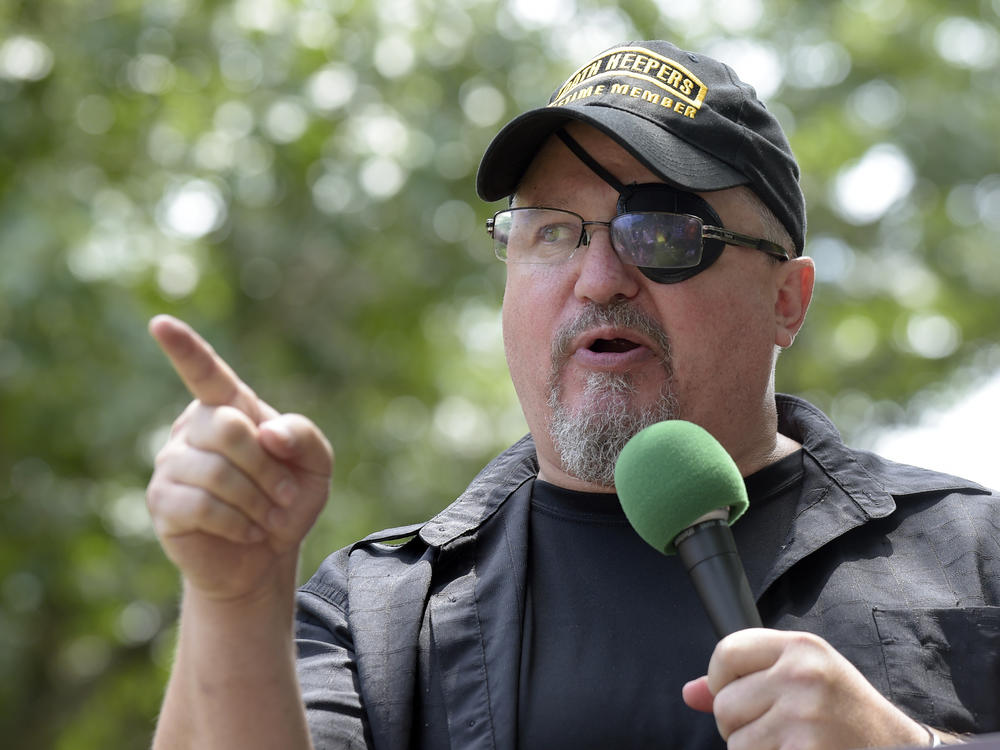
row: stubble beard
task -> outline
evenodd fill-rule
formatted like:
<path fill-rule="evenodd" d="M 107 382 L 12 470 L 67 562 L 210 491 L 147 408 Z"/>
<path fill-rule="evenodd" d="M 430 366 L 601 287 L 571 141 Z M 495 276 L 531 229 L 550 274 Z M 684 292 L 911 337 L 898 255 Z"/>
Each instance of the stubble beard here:
<path fill-rule="evenodd" d="M 592 306 L 557 333 L 552 350 L 552 361 L 548 384 L 548 405 L 551 411 L 550 436 L 564 471 L 581 480 L 602 487 L 613 487 L 615 463 L 623 447 L 634 434 L 659 421 L 678 418 L 678 402 L 673 389 L 669 342 L 665 333 L 656 321 L 626 303 L 609 306 Z M 570 342 L 582 332 L 600 325 L 607 325 L 639 331 L 658 346 L 664 378 L 659 394 L 652 404 L 643 405 L 638 402 L 639 389 L 633 373 L 592 372 L 588 374 L 579 404 L 571 410 L 565 403 L 561 381 L 562 372 L 570 355 Z"/>

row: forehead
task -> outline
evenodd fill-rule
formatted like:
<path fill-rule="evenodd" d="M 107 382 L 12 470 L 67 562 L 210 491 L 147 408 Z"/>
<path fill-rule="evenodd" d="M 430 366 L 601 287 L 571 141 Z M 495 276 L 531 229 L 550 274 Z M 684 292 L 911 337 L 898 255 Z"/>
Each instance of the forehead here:
<path fill-rule="evenodd" d="M 559 138 L 552 135 L 536 155 L 522 178 L 514 195 L 513 205 L 539 204 L 578 210 L 582 194 L 581 189 L 586 188 L 588 195 L 599 195 L 602 201 L 607 200 L 612 206 L 617 202 L 618 193 L 571 152 Z M 589 125 L 574 122 L 567 125 L 565 129 L 598 163 L 624 184 L 661 183 L 665 182 L 609 136 Z M 739 188 L 730 188 L 716 191 L 696 193 L 711 205 L 729 228 L 744 227 L 758 229 L 759 217 L 751 211 L 748 203 L 737 195 Z"/>
<path fill-rule="evenodd" d="M 528 196 L 535 198 L 554 192 L 561 193 L 560 188 L 569 188 L 569 192 L 582 181 L 602 186 L 611 194 L 617 196 L 616 192 L 568 149 L 554 134 L 545 143 L 533 159 L 521 180 L 515 193 L 515 202 Z M 664 182 L 630 154 L 627 150 L 601 131 L 582 123 L 570 123 L 564 128 L 593 159 L 624 184 Z"/>

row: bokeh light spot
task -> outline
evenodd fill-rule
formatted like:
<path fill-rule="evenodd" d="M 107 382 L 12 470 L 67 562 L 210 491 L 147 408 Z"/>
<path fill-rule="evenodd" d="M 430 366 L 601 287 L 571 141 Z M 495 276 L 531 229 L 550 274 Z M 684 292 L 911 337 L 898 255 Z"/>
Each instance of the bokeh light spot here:
<path fill-rule="evenodd" d="M 996 65 L 1000 56 L 1000 36 L 995 29 L 970 18 L 962 17 L 951 17 L 941 22 L 936 28 L 934 34 L 934 46 L 939 55 L 948 62 L 960 67 L 979 69 L 987 69 Z"/>
<path fill-rule="evenodd" d="M 359 174 L 359 181 L 363 189 L 372 197 L 378 199 L 387 199 L 399 192 L 406 180 L 407 175 L 403 168 L 393 159 L 385 157 L 373 157 L 362 164 Z"/>
<path fill-rule="evenodd" d="M 834 330 L 832 340 L 835 353 L 843 362 L 856 362 L 866 360 L 873 352 L 878 342 L 878 328 L 872 319 L 864 315 L 853 315 L 840 322 Z"/>
<path fill-rule="evenodd" d="M 737 73 L 741 79 L 752 86 L 760 99 L 765 100 L 776 93 L 783 81 L 784 71 L 778 54 L 768 45 L 748 39 L 723 39 L 709 45 L 707 53 L 717 59 L 725 60 Z"/>
<path fill-rule="evenodd" d="M 165 296 L 176 299 L 185 297 L 191 294 L 197 286 L 200 276 L 199 268 L 192 258 L 183 253 L 173 252 L 165 255 L 159 260 L 156 278 L 158 286 Z"/>
<path fill-rule="evenodd" d="M 357 77 L 353 70 L 345 66 L 337 65 L 330 65 L 314 73 L 307 82 L 305 88 L 306 94 L 315 108 L 325 111 L 332 111 L 345 105 L 352 99 L 357 87 Z"/>
<path fill-rule="evenodd" d="M 894 203 L 908 195 L 914 184 L 914 170 L 907 156 L 894 144 L 882 143 L 874 146 L 865 153 L 861 159 L 843 168 L 834 181 L 832 201 L 834 209 L 848 222 L 859 225 L 871 223 L 882 217 Z"/>
<path fill-rule="evenodd" d="M 503 116 L 505 109 L 505 100 L 503 94 L 493 86 L 486 84 L 474 84 L 462 93 L 461 105 L 466 118 L 476 126 L 487 127 L 496 124 Z"/>
<path fill-rule="evenodd" d="M 390 35 L 379 39 L 375 46 L 373 61 L 376 70 L 384 77 L 392 79 L 406 75 L 413 69 L 416 59 L 416 53 L 412 45 L 406 37 L 401 35 Z"/>
<path fill-rule="evenodd" d="M 54 57 L 50 48 L 38 40 L 25 36 L 14 36 L 4 41 L 0 48 L 0 77 L 15 80 L 36 81 L 44 78 L 51 72 L 54 62 Z"/>
<path fill-rule="evenodd" d="M 946 357 L 954 353 L 961 343 L 961 332 L 958 326 L 950 318 L 940 314 L 932 314 L 922 313 L 911 316 L 906 327 L 906 337 L 909 347 L 920 356 L 930 359 L 938 359 Z"/>
<path fill-rule="evenodd" d="M 163 232 L 169 236 L 185 239 L 197 239 L 219 228 L 227 219 L 227 206 L 218 188 L 210 182 L 199 179 L 191 179 L 176 185 L 166 193 L 157 206 L 156 215 L 157 224 Z"/>
<path fill-rule="evenodd" d="M 451 200 L 443 203 L 435 211 L 433 217 L 433 227 L 439 238 L 445 242 L 463 242 L 474 233 L 476 218 L 475 212 L 469 204 L 460 200 Z"/>
<path fill-rule="evenodd" d="M 92 94 L 81 99 L 76 108 L 76 121 L 81 130 L 92 135 L 99 135 L 108 131 L 114 123 L 115 119 L 114 109 L 110 101 L 104 96 Z"/>
<path fill-rule="evenodd" d="M 271 140 L 280 143 L 290 143 L 299 139 L 305 132 L 308 126 L 308 115 L 304 107 L 297 100 L 286 98 L 277 101 L 269 107 L 264 119 L 264 128 Z"/>

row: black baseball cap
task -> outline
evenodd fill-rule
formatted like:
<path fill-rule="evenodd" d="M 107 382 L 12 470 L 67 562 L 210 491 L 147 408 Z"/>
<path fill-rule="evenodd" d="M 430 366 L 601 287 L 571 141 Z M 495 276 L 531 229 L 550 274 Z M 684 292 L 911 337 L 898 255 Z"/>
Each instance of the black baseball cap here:
<path fill-rule="evenodd" d="M 573 120 L 590 124 L 607 134 L 669 185 L 692 192 L 705 192 L 746 185 L 768 206 L 790 234 L 798 254 L 803 252 L 806 222 L 804 197 L 799 184 L 799 168 L 780 124 L 757 97 L 753 88 L 739 79 L 730 67 L 708 56 L 684 51 L 667 41 L 631 41 L 614 46 L 585 63 L 556 90 L 546 106 L 527 111 L 510 121 L 490 143 L 480 164 L 476 182 L 479 197 L 489 202 L 511 195 L 541 146 L 553 132 Z"/>

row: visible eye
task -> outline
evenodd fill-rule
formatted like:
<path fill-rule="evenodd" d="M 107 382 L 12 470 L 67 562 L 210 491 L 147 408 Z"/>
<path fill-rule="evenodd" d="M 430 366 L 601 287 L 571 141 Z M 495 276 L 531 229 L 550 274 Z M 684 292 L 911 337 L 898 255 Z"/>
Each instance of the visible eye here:
<path fill-rule="evenodd" d="M 539 241 L 547 243 L 564 243 L 576 239 L 573 235 L 574 231 L 579 231 L 567 224 L 547 224 L 540 227 L 538 233 Z"/>
<path fill-rule="evenodd" d="M 569 212 L 556 209 L 526 207 L 513 209 L 498 214 L 497 227 L 507 227 L 507 232 L 499 235 L 506 243 L 496 252 L 506 260 L 517 263 L 560 263 L 571 257 L 580 240 L 582 232 L 582 219 Z M 497 240 L 498 235 L 495 230 L 493 239 Z"/>

